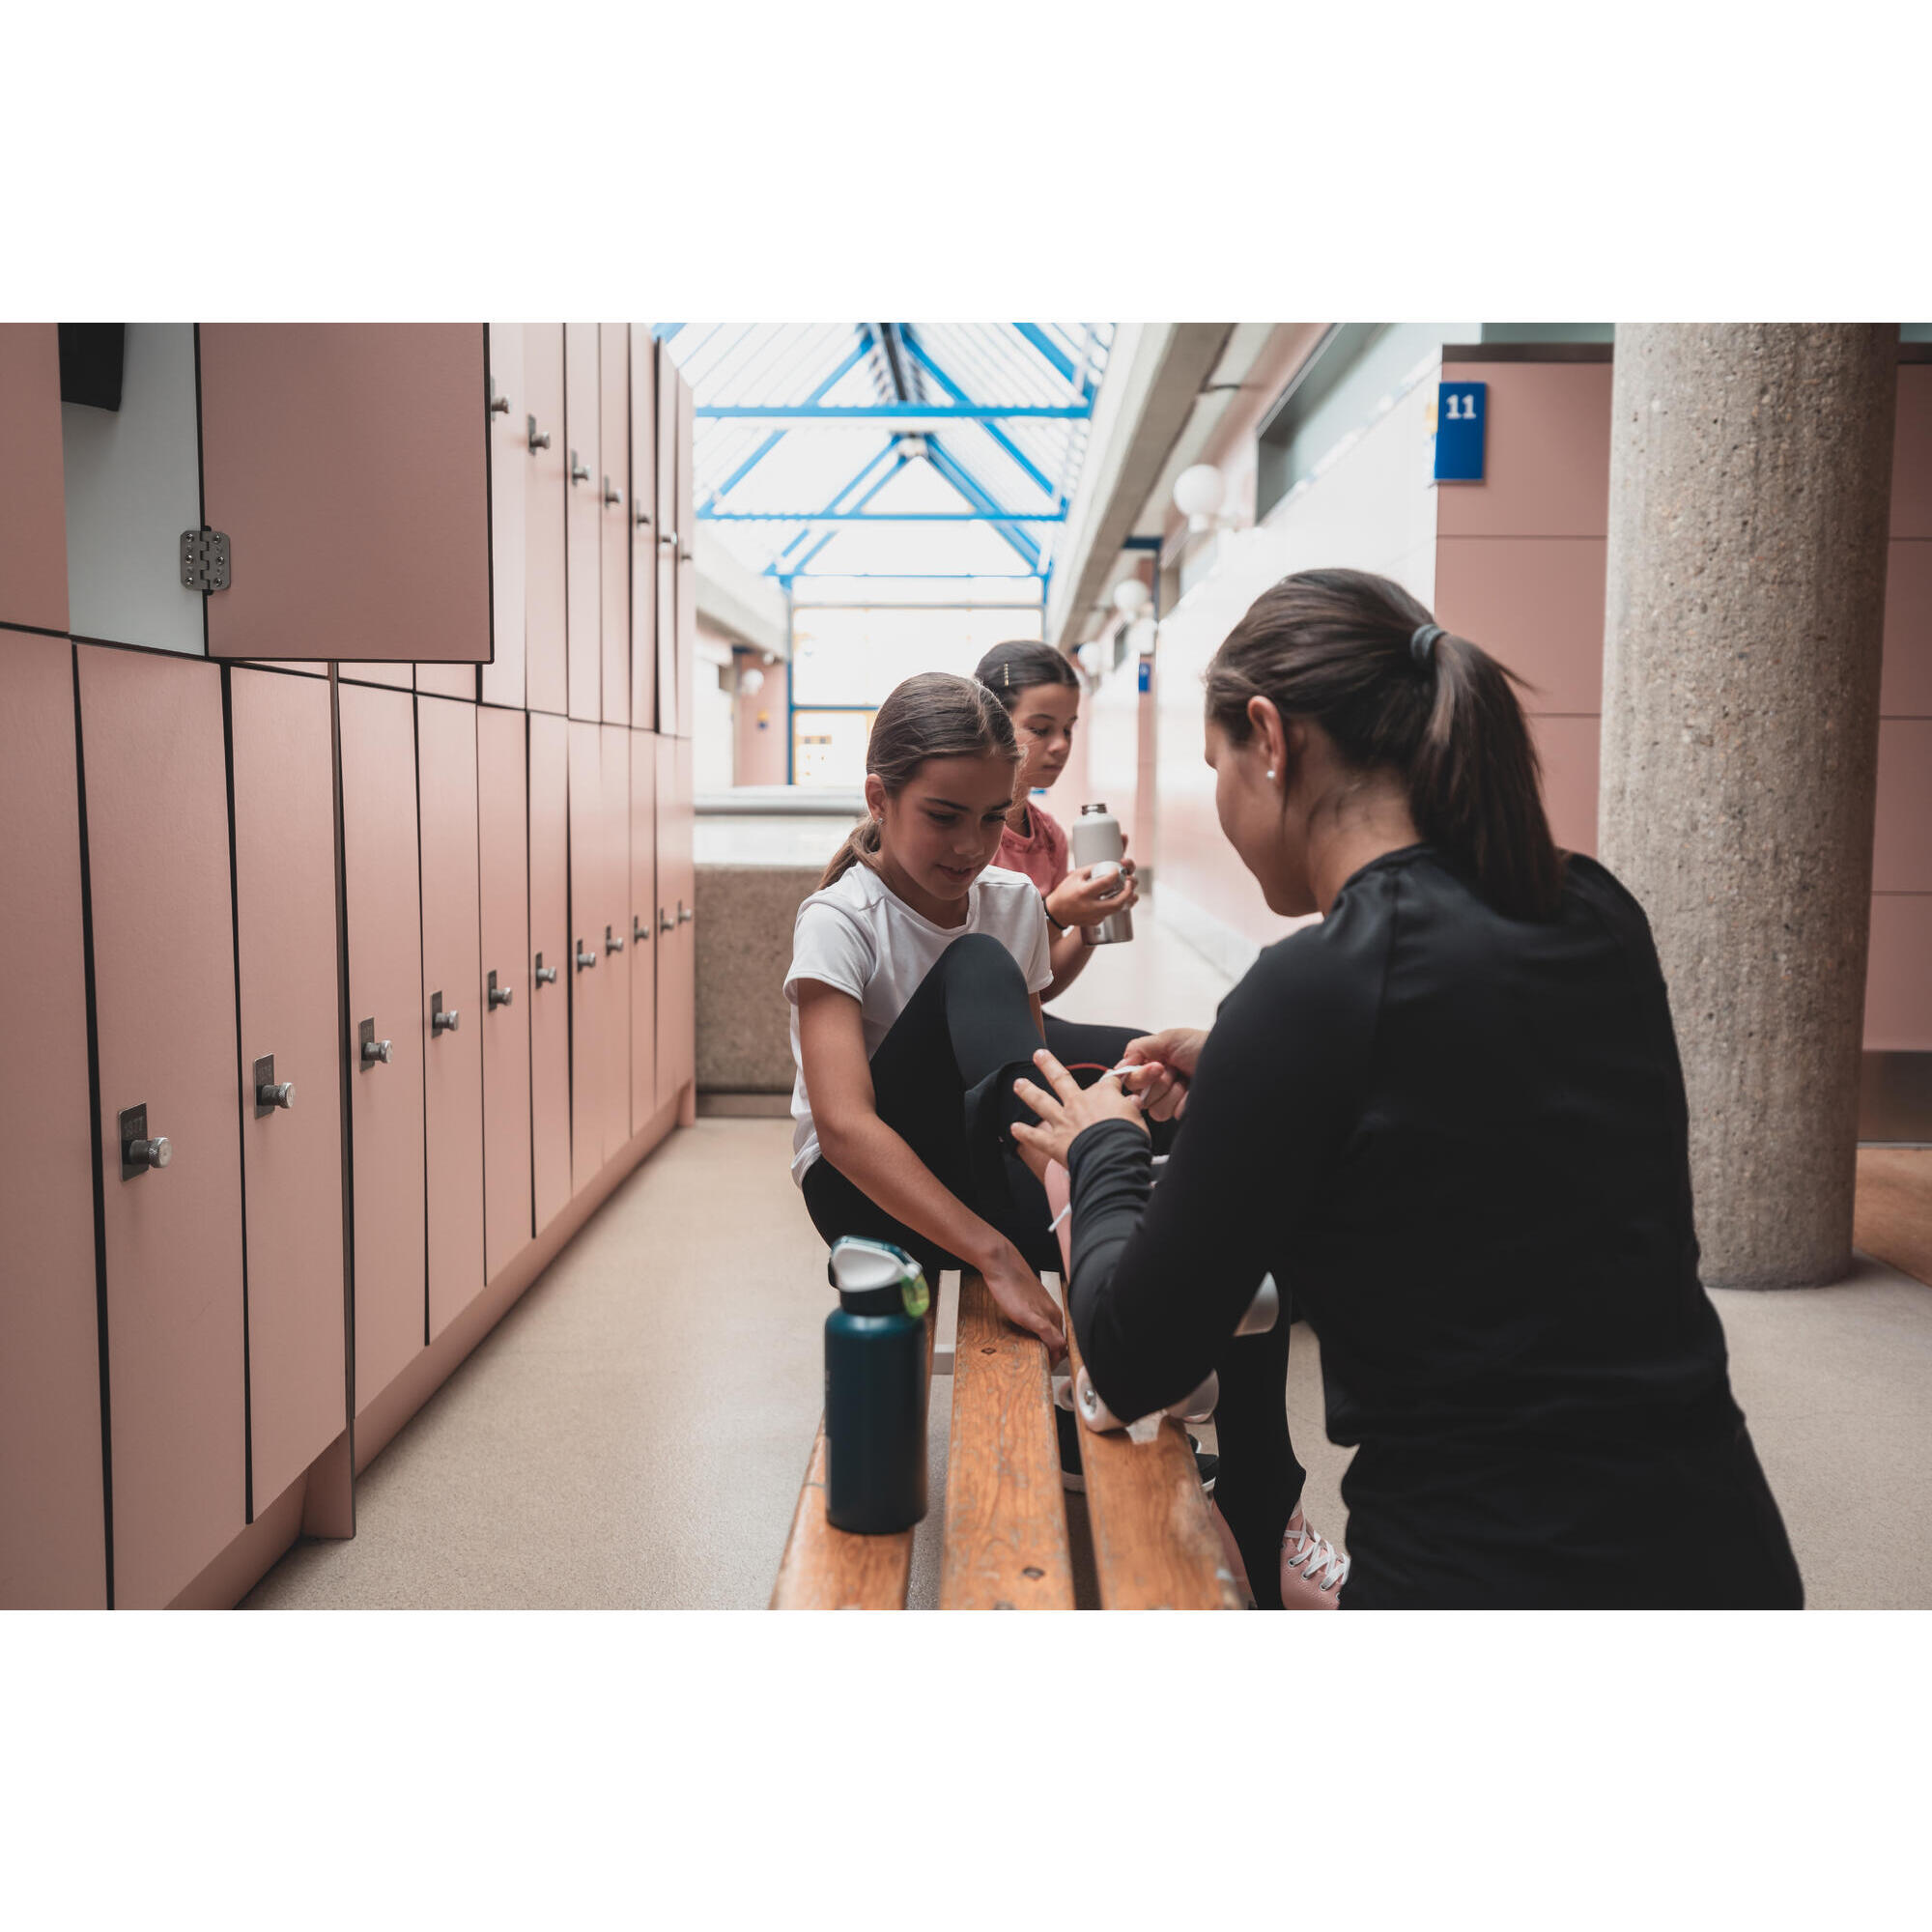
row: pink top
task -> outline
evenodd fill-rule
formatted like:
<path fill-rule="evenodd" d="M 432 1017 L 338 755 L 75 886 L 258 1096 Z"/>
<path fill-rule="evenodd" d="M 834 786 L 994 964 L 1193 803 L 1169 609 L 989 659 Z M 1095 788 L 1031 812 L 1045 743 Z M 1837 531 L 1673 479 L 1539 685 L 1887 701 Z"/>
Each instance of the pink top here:
<path fill-rule="evenodd" d="M 1044 897 L 1069 874 L 1067 832 L 1034 799 L 1028 799 L 1029 835 L 1017 835 L 1009 824 L 1005 829 L 992 865 L 1023 873 L 1035 883 Z"/>

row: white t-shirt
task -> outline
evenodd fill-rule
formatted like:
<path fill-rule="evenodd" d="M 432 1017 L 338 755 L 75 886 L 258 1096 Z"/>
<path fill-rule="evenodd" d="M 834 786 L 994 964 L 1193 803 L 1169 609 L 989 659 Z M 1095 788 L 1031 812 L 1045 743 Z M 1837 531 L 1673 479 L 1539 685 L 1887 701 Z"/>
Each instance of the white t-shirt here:
<path fill-rule="evenodd" d="M 805 898 L 796 916 L 793 957 L 783 985 L 790 1012 L 790 1042 L 797 1070 L 791 1110 L 795 1124 L 791 1176 L 798 1184 L 820 1151 L 805 1084 L 800 1040 L 797 987 L 801 980 L 818 980 L 860 1000 L 866 1051 L 871 1057 L 943 952 L 966 933 L 986 933 L 1000 941 L 1020 966 L 1030 992 L 1038 993 L 1052 981 L 1045 905 L 1033 881 L 1019 873 L 989 867 L 970 887 L 966 922 L 952 929 L 932 923 L 896 896 L 871 867 L 856 863 L 832 885 Z"/>

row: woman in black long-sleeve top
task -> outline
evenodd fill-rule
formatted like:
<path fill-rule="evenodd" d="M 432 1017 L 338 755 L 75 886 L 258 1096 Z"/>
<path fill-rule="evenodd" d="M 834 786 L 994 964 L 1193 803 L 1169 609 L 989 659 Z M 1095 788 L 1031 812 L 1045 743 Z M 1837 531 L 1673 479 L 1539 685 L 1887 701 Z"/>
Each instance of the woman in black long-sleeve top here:
<path fill-rule="evenodd" d="M 1118 1415 L 1146 1414 L 1185 1393 L 1221 1353 L 1262 1273 L 1272 1271 L 1321 1338 L 1330 1437 L 1358 1447 L 1345 1484 L 1351 1566 L 1343 1606 L 1800 1605 L 1803 1590 L 1779 1517 L 1729 1388 L 1722 1328 L 1697 1275 L 1683 1085 L 1664 985 L 1642 909 L 1601 865 L 1553 849 L 1540 803 L 1535 756 L 1506 673 L 1472 643 L 1442 634 L 1406 591 L 1356 572 L 1291 577 L 1262 598 L 1218 653 L 1208 678 L 1208 743 L 1222 824 L 1275 911 L 1327 916 L 1267 950 L 1223 1005 L 1210 1035 L 1159 1035 L 1129 1051 L 1149 1071 L 1127 1077 L 1153 1113 L 1186 1112 L 1163 1180 L 1154 1190 L 1140 1108 L 1111 1079 L 1083 1092 L 1041 1055 L 1053 1094 L 1020 1083 L 1042 1124 L 1014 1128 L 1030 1162 L 1070 1169 L 1070 1313 L 1094 1387 Z M 1288 1520 L 1293 1475 L 1226 1468 L 1222 1500 L 1252 1575 Z"/>

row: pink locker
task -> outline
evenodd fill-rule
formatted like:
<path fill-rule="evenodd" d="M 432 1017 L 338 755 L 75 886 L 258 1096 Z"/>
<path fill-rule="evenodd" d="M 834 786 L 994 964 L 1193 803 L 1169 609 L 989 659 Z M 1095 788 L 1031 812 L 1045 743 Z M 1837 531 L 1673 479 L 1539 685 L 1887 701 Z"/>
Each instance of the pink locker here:
<path fill-rule="evenodd" d="M 57 328 L 53 324 L 0 324 L 0 623 L 58 632 L 69 628 L 69 600 L 62 428 Z"/>
<path fill-rule="evenodd" d="M 571 1018 L 570 1022 L 572 1192 L 580 1191 L 598 1176 L 603 1163 L 607 1031 L 602 982 L 612 976 L 604 972 L 604 908 L 608 900 L 603 852 L 605 809 L 601 766 L 601 726 L 573 721 L 569 728 L 569 884 Z"/>
<path fill-rule="evenodd" d="M 568 672 L 568 714 L 574 719 L 598 721 L 601 705 L 602 503 L 598 331 L 596 324 L 565 325 L 566 547 Z"/>
<path fill-rule="evenodd" d="M 0 1216 L 7 1264 L 0 1272 L 0 1608 L 105 1607 L 106 1582 L 96 1268 L 72 650 L 67 640 L 0 630 L 0 873 L 8 883 L 8 916 L 0 921 L 0 984 L 33 993 L 0 1005 Z M 0 359 L 21 330 L 0 327 Z"/>
<path fill-rule="evenodd" d="M 83 781 L 95 976 L 107 1324 L 114 1602 L 128 1607 L 164 1607 L 242 1528 L 245 1519 L 243 1295 L 236 987 L 221 683 L 215 667 L 156 652 L 78 647 Z"/>
<path fill-rule="evenodd" d="M 639 966 L 632 952 L 630 919 L 631 733 L 625 726 L 603 725 L 600 753 L 602 795 L 600 911 L 605 918 L 596 943 L 601 949 L 602 1062 L 601 1074 L 603 1098 L 600 1134 L 606 1162 L 620 1152 L 630 1136 L 632 979 Z"/>
<path fill-rule="evenodd" d="M 202 325 L 199 345 L 204 505 L 208 526 L 228 536 L 232 582 L 208 598 L 209 650 L 214 657 L 476 663 L 488 655 L 490 570 L 485 343 L 481 325 Z"/>
<path fill-rule="evenodd" d="M 417 831 L 413 701 L 408 695 L 345 684 L 338 687 L 344 848 L 344 887 L 349 937 L 352 1188 L 354 1207 L 355 1385 L 356 1412 L 361 1414 L 426 1344 L 423 1026 L 417 1020 L 423 991 Z"/>
<path fill-rule="evenodd" d="M 695 875 L 692 862 L 691 747 L 687 740 L 661 739 L 658 750 L 657 891 L 660 902 L 660 944 L 657 991 L 656 1093 L 661 1107 L 693 1079 L 695 1071 Z"/>
<path fill-rule="evenodd" d="M 528 719 L 529 914 L 532 959 L 530 1008 L 531 1155 L 534 1227 L 540 1236 L 568 1202 L 572 1194 L 570 1008 L 575 975 L 570 942 L 568 795 L 569 727 L 562 718 L 532 713 Z"/>
<path fill-rule="evenodd" d="M 477 1004 L 482 1037 L 485 1275 L 494 1280 L 532 1237 L 531 1056 L 526 716 L 521 712 L 484 706 L 477 714 L 478 822 L 482 987 Z"/>
<path fill-rule="evenodd" d="M 602 673 L 601 715 L 606 723 L 625 724 L 630 720 L 630 514 L 629 335 L 627 325 L 599 325 L 600 387 L 601 617 Z"/>
<path fill-rule="evenodd" d="M 657 584 L 655 625 L 656 668 L 656 728 L 661 736 L 670 737 L 676 730 L 677 555 L 684 541 L 679 521 L 678 437 L 678 372 L 666 345 L 657 346 L 655 413 L 656 449 Z M 634 718 L 635 724 L 650 724 L 650 719 Z"/>
<path fill-rule="evenodd" d="M 688 741 L 694 733 L 696 694 L 696 576 L 695 558 L 696 526 L 694 455 L 695 432 L 695 396 L 692 387 L 680 375 L 677 385 L 677 525 L 676 645 L 677 667 L 676 736 Z"/>
<path fill-rule="evenodd" d="M 347 1427 L 340 1032 L 330 696 L 327 684 L 310 677 L 237 668 L 231 672 L 230 733 L 234 802 L 242 1139 L 245 1208 L 252 1502 L 259 1516 Z"/>
<path fill-rule="evenodd" d="M 429 1334 L 433 1341 L 482 1289 L 485 1280 L 482 1046 L 476 706 L 422 696 L 417 701 L 418 794 L 420 821 L 422 971 L 419 1023 L 425 1070 L 425 1159 Z"/>
<path fill-rule="evenodd" d="M 567 707 L 567 641 L 566 480 L 568 458 L 564 422 L 564 333 L 560 324 L 526 325 L 524 335 L 525 432 L 530 466 L 526 478 L 525 569 L 526 680 L 526 702 L 530 710 L 563 715 Z"/>
<path fill-rule="evenodd" d="M 631 675 L 630 721 L 635 727 L 653 730 L 656 720 L 657 554 L 656 479 L 657 356 L 648 325 L 633 324 L 630 330 L 630 426 Z"/>
<path fill-rule="evenodd" d="M 658 963 L 662 951 L 657 930 L 657 763 L 660 742 L 653 733 L 635 730 L 630 733 L 630 896 L 632 946 L 631 981 L 630 1130 L 633 1135 L 642 1130 L 656 1110 L 656 997 Z"/>
<path fill-rule="evenodd" d="M 526 483 L 531 465 L 526 420 L 528 413 L 524 366 L 524 327 L 518 324 L 489 325 L 491 550 L 493 660 L 481 670 L 481 697 L 485 703 L 522 709 L 526 702 Z"/>

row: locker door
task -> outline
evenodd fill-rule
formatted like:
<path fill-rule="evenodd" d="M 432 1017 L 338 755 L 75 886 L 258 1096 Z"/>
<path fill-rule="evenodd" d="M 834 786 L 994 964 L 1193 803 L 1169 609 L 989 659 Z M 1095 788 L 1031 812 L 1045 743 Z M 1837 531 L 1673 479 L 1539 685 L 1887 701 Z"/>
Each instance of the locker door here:
<path fill-rule="evenodd" d="M 631 1000 L 630 1130 L 633 1135 L 642 1130 L 656 1110 L 656 994 L 659 960 L 663 950 L 657 932 L 657 759 L 660 741 L 652 733 L 635 730 L 630 733 L 631 809 L 630 842 Z"/>
<path fill-rule="evenodd" d="M 599 325 L 600 384 L 600 433 L 602 716 L 606 723 L 627 724 L 630 717 L 630 508 L 629 345 L 627 325 Z"/>
<path fill-rule="evenodd" d="M 72 656 L 68 640 L 0 630 L 0 873 L 7 881 L 8 916 L 0 922 L 0 985 L 33 992 L 0 1001 L 0 1219 L 8 1264 L 0 1270 L 0 1608 L 105 1607 L 106 1589 L 92 1167 Z M 0 327 L 0 358 L 21 329 Z"/>
<path fill-rule="evenodd" d="M 574 719 L 598 721 L 601 707 L 601 443 L 598 334 L 596 324 L 569 324 L 565 326 L 566 554 L 568 672 L 568 714 Z"/>
<path fill-rule="evenodd" d="M 603 804 L 601 834 L 601 924 L 594 942 L 600 950 L 600 996 L 603 1019 L 601 1139 L 606 1162 L 616 1155 L 630 1138 L 631 980 L 637 966 L 630 939 L 630 730 L 622 725 L 602 726 L 601 770 Z"/>
<path fill-rule="evenodd" d="M 571 1128 L 573 1194 L 593 1179 L 602 1168 L 606 1031 L 602 981 L 611 976 L 603 972 L 603 907 L 606 899 L 603 852 L 604 810 L 599 725 L 572 721 L 569 731 L 569 884 L 571 1018 Z"/>
<path fill-rule="evenodd" d="M 408 695 L 343 684 L 338 689 L 350 988 L 351 1128 L 354 1251 L 355 1393 L 358 1415 L 425 1346 L 424 1073 L 419 1008 L 422 977 L 413 703 Z M 389 1058 L 365 1054 L 361 1037 L 365 1030 Z"/>
<path fill-rule="evenodd" d="M 630 332 L 630 469 L 632 487 L 630 505 L 631 594 L 631 724 L 646 730 L 655 728 L 657 605 L 656 428 L 657 395 L 655 347 L 647 324 L 633 324 Z"/>
<path fill-rule="evenodd" d="M 525 373 L 524 327 L 518 324 L 489 325 L 491 546 L 493 661 L 481 669 L 481 694 L 484 703 L 520 708 L 526 704 L 526 483 L 531 465 L 527 427 L 528 403 Z"/>
<path fill-rule="evenodd" d="M 526 481 L 526 702 L 530 710 L 563 714 L 567 704 L 567 593 L 565 497 L 568 457 L 564 427 L 564 343 L 561 324 L 527 325 L 524 334 L 525 439 L 530 465 Z"/>
<path fill-rule="evenodd" d="M 252 1502 L 259 1516 L 347 1427 L 338 974 L 331 722 L 328 687 L 319 680 L 238 668 L 231 672 L 230 725 L 239 965 L 241 1118 L 245 1208 Z M 281 1104 L 262 1105 L 256 1066 L 271 1056 L 265 1078 L 291 1089 Z"/>
<path fill-rule="evenodd" d="M 0 622 L 64 633 L 69 628 L 69 589 L 64 492 L 63 428 L 57 329 L 54 324 L 0 324 Z"/>
<path fill-rule="evenodd" d="M 481 325 L 220 325 L 199 329 L 204 509 L 208 525 L 230 538 L 232 583 L 207 598 L 211 656 L 475 663 L 489 658 L 490 535 L 487 469 L 489 409 Z"/>
<path fill-rule="evenodd" d="M 676 720 L 676 558 L 681 537 L 678 520 L 678 372 L 667 347 L 657 345 L 655 486 L 658 564 L 655 626 L 656 665 L 656 729 L 662 737 L 674 734 Z M 633 719 L 639 724 L 652 723 L 647 719 Z"/>
<path fill-rule="evenodd" d="M 425 1157 L 429 1332 L 432 1341 L 483 1287 L 485 1278 L 482 1046 L 476 706 L 423 696 L 417 700 L 421 879 L 422 965 L 419 1020 L 425 1069 Z"/>
<path fill-rule="evenodd" d="M 164 1607 L 245 1524 L 244 1355 L 236 988 L 220 678 L 211 666 L 163 654 L 81 645 L 78 666 L 99 1081 L 115 1603 L 126 1607 Z M 166 1165 L 125 1164 L 120 1115 L 145 1108 L 144 1143 L 168 1142 Z"/>
<path fill-rule="evenodd" d="M 690 761 L 688 741 L 660 739 L 658 753 L 658 895 L 660 903 L 657 1002 L 656 1088 L 658 1106 L 663 1107 L 691 1078 L 695 1056 L 694 1020 L 694 922 L 689 797 Z"/>
<path fill-rule="evenodd" d="M 681 1089 L 695 1081 L 696 895 L 695 890 L 694 836 L 695 753 L 691 739 L 678 740 L 676 747 L 678 818 L 675 852 L 680 876 L 675 907 L 682 940 L 681 978 L 675 989 L 677 1025 L 677 1084 Z"/>
<path fill-rule="evenodd" d="M 526 722 L 524 713 L 484 707 L 477 714 L 478 813 L 483 987 L 477 997 L 483 1054 L 485 1275 L 494 1280 L 532 1237 L 531 1180 L 529 888 Z"/>
<path fill-rule="evenodd" d="M 534 713 L 529 716 L 529 843 L 531 1157 L 534 1225 L 539 1236 L 568 1202 L 572 1192 L 570 1002 L 573 978 L 569 928 L 568 726 L 562 718 Z"/>
<path fill-rule="evenodd" d="M 695 721 L 696 611 L 696 531 L 694 455 L 695 432 L 695 392 L 680 375 L 677 398 L 677 527 L 676 642 L 677 671 L 676 736 L 687 741 L 693 736 Z"/>

